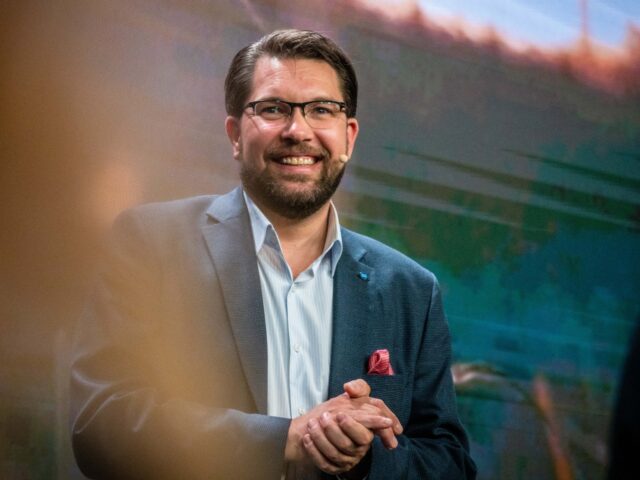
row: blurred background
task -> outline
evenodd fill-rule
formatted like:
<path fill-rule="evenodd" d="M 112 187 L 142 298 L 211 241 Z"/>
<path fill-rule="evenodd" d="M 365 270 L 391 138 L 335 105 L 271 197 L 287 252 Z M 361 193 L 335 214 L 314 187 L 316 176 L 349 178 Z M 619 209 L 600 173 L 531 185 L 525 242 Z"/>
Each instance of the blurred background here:
<path fill-rule="evenodd" d="M 629 338 L 640 313 L 640 6 L 632 0 L 484 1 L 262 0 L 59 0 L 52 2 L 25 0 L 0 4 L 0 479 L 79 479 L 69 451 L 67 406 L 68 362 L 74 326 L 91 285 L 106 230 L 119 210 L 140 203 L 229 190 L 239 182 L 224 130 L 223 80 L 233 53 L 276 27 L 312 28 L 330 35 L 350 53 L 360 78 L 359 118 L 362 132 L 338 200 L 342 223 L 400 249 L 434 272 L 441 281 L 452 334 L 460 412 L 470 434 L 480 479 L 601 479 L 606 467 L 609 422 Z"/>

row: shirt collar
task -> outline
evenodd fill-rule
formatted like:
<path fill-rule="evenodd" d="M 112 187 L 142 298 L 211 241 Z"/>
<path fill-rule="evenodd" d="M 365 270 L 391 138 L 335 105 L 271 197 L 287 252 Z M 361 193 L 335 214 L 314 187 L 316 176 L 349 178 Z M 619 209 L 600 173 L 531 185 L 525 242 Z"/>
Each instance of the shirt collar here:
<path fill-rule="evenodd" d="M 257 256 L 267 240 L 268 236 L 275 239 L 275 245 L 271 245 L 281 251 L 280 244 L 275 228 L 264 214 L 243 189 L 243 195 L 249 213 L 254 242 L 255 251 Z M 331 201 L 327 232 L 324 248 L 320 258 L 324 258 L 330 251 L 331 259 L 331 275 L 333 276 L 343 250 L 341 232 L 337 210 Z"/>

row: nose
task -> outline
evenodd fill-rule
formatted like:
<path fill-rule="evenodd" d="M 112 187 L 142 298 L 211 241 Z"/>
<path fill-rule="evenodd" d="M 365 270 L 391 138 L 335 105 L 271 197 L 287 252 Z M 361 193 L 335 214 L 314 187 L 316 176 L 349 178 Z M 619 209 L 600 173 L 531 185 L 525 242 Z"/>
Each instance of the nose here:
<path fill-rule="evenodd" d="M 293 109 L 281 133 L 282 137 L 290 140 L 299 142 L 301 141 L 310 140 L 312 136 L 312 129 L 307 122 L 300 107 L 296 106 Z"/>

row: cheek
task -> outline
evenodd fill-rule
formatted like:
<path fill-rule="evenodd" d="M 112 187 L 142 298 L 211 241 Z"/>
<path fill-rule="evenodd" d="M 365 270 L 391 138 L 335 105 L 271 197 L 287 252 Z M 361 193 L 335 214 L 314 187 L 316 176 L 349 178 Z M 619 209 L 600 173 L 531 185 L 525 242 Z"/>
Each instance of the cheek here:
<path fill-rule="evenodd" d="M 319 138 L 324 147 L 335 155 L 342 153 L 344 153 L 345 148 L 348 143 L 348 136 L 345 132 L 341 131 L 334 132 L 323 132 Z"/>
<path fill-rule="evenodd" d="M 255 141 L 250 135 L 246 135 L 240 139 L 239 143 L 239 147 L 240 155 L 244 160 L 250 159 L 254 154 L 256 147 Z"/>
<path fill-rule="evenodd" d="M 267 132 L 253 132 L 250 134 L 245 136 L 242 149 L 244 154 L 254 157 L 263 155 L 265 150 L 271 145 L 275 144 L 277 140 L 277 135 L 270 134 Z"/>

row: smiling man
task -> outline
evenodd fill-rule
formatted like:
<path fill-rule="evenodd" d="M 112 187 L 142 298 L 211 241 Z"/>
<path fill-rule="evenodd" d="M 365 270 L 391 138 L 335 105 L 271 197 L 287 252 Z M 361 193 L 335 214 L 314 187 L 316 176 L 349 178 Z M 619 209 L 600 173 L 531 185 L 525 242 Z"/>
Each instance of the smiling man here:
<path fill-rule="evenodd" d="M 227 117 L 226 129 L 233 146 L 234 157 L 241 162 L 241 176 L 244 189 L 264 209 L 287 218 L 299 220 L 316 214 L 321 221 L 326 220 L 331 197 L 337 188 L 345 168 L 337 159 L 341 153 L 350 157 L 358 130 L 357 119 L 347 117 L 339 80 L 334 70 L 324 61 L 312 59 L 261 57 L 256 63 L 253 78 L 253 87 L 250 97 L 256 99 L 245 105 L 243 115 Z"/>
<path fill-rule="evenodd" d="M 332 200 L 358 136 L 356 75 L 346 54 L 327 37 L 310 31 L 276 30 L 236 54 L 225 81 L 227 117 L 225 126 L 243 185 L 226 195 L 200 197 L 138 207 L 122 214 L 115 223 L 109 259 L 81 323 L 72 370 L 73 447 L 80 468 L 91 478 L 285 478 L 454 479 L 475 478 L 475 468 L 469 456 L 467 438 L 458 420 L 450 370 L 450 341 L 436 280 L 433 275 L 403 255 L 375 241 L 341 228 Z"/>

